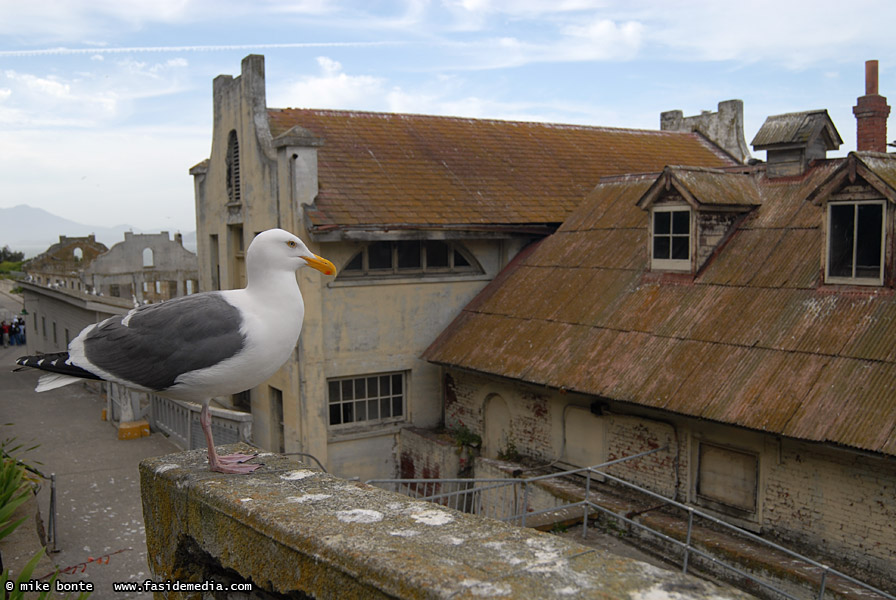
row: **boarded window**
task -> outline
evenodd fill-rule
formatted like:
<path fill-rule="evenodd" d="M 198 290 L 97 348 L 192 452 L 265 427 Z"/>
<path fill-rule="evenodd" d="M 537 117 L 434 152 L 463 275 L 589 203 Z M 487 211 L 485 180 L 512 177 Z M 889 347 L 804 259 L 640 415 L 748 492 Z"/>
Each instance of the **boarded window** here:
<path fill-rule="evenodd" d="M 586 467 L 598 465 L 606 460 L 604 422 L 601 418 L 593 414 L 588 408 L 576 407 L 569 407 L 565 412 L 565 448 L 566 452 L 565 461 L 579 467 Z"/>
<path fill-rule="evenodd" d="M 700 443 L 699 450 L 697 489 L 697 496 L 710 507 L 723 510 L 726 508 L 733 509 L 738 513 L 755 513 L 757 504 L 758 466 L 758 455 L 706 443 Z"/>

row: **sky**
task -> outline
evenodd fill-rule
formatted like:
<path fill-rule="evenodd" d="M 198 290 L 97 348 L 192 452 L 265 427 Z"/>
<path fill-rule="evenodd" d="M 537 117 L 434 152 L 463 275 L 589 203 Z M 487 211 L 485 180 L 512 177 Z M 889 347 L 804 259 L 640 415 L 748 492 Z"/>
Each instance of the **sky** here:
<path fill-rule="evenodd" d="M 851 110 L 864 90 L 864 61 L 880 60 L 880 94 L 896 99 L 896 45 L 892 41 L 896 1 L 868 0 L 854 4 L 822 0 L 753 0 L 749 2 L 654 0 L 409 0 L 403 1 L 253 0 L 39 0 L 0 0 L 0 208 L 26 204 L 78 222 L 105 227 L 127 224 L 143 230 L 194 231 L 195 223 L 193 183 L 188 170 L 210 154 L 212 126 L 212 80 L 219 74 L 239 75 L 241 58 L 249 54 L 264 54 L 269 108 L 304 107 L 415 113 L 650 129 L 659 129 L 659 113 L 677 108 L 692 116 L 734 97 L 745 102 L 745 141 L 749 143 L 768 115 L 827 108 L 844 142 L 836 157 L 855 149 L 855 120 Z M 896 139 L 895 114 L 889 119 L 889 139 Z"/>

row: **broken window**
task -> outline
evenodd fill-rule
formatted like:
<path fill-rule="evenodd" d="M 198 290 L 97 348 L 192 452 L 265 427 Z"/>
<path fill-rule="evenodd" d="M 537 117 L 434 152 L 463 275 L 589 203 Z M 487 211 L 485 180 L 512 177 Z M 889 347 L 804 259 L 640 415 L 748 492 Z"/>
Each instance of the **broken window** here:
<path fill-rule="evenodd" d="M 835 283 L 850 283 L 872 285 L 881 285 L 883 281 L 883 250 L 885 205 L 883 201 L 834 203 L 828 204 L 828 226 L 827 281 Z"/>
<path fill-rule="evenodd" d="M 691 211 L 687 208 L 654 208 L 652 216 L 651 255 L 653 269 L 683 270 L 690 270 L 691 264 L 690 258 L 691 238 Z"/>
<path fill-rule="evenodd" d="M 403 373 L 387 373 L 361 377 L 341 378 L 328 380 L 329 424 L 333 426 L 364 422 L 388 422 L 401 420 L 404 414 L 405 384 Z"/>
<path fill-rule="evenodd" d="M 457 243 L 438 240 L 402 240 L 400 241 L 384 241 L 370 243 L 350 259 L 340 272 L 340 277 L 357 277 L 369 275 L 380 276 L 403 276 L 419 274 L 452 274 L 481 273 L 482 269 L 471 255 Z"/>

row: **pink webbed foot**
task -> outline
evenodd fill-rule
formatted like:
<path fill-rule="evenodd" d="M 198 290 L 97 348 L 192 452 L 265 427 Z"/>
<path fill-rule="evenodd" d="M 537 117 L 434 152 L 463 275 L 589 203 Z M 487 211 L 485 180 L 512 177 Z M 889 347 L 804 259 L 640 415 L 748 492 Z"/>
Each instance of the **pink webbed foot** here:
<path fill-rule="evenodd" d="M 255 456 L 237 453 L 223 456 L 218 455 L 215 448 L 211 428 L 211 417 L 207 403 L 203 403 L 199 421 L 204 433 L 206 439 L 208 450 L 208 461 L 210 471 L 219 472 L 229 474 L 250 474 L 262 466 L 258 464 L 243 464 Z"/>
<path fill-rule="evenodd" d="M 231 465 L 234 464 L 244 463 L 248 461 L 257 456 L 257 454 L 234 453 L 234 454 L 223 455 L 219 455 L 218 459 L 220 463 Z"/>
<path fill-rule="evenodd" d="M 253 472 L 258 469 L 262 465 L 241 463 L 225 464 L 220 462 L 216 464 L 210 464 L 209 467 L 211 471 L 229 474 L 248 474 Z"/>
<path fill-rule="evenodd" d="M 254 472 L 263 465 L 258 464 L 244 464 L 257 455 L 240 454 L 240 453 L 221 456 L 216 454 L 209 455 L 209 470 L 229 474 L 246 474 Z"/>

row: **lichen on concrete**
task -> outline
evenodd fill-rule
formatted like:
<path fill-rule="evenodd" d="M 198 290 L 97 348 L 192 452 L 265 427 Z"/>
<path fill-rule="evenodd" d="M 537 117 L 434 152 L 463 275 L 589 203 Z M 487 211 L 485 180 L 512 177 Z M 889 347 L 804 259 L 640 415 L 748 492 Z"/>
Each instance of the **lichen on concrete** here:
<path fill-rule="evenodd" d="M 212 577 L 246 580 L 267 592 L 295 597 L 300 594 L 316 598 L 392 598 L 413 599 L 505 597 L 568 598 L 745 598 L 743 594 L 680 574 L 651 568 L 639 562 L 582 546 L 562 538 L 463 513 L 313 471 L 282 456 L 266 455 L 263 467 L 248 476 L 225 475 L 209 472 L 202 450 L 142 461 L 140 468 L 149 561 L 155 578 L 199 581 Z M 169 599 L 190 597 L 170 592 Z M 237 444 L 226 451 L 248 450 Z"/>

